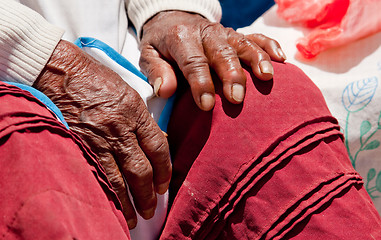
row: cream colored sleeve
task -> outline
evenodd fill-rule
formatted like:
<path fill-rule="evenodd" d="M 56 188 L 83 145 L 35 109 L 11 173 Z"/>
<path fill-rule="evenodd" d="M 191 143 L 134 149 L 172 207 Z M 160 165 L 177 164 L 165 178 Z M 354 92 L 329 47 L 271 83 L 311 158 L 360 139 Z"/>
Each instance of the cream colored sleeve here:
<path fill-rule="evenodd" d="M 61 38 L 63 31 L 47 22 L 42 16 L 25 6 L 12 0 L 0 0 L 0 80 L 16 82 L 32 85 L 46 64 L 55 48 Z"/>
<path fill-rule="evenodd" d="M 222 12 L 221 7 L 218 0 L 126 0 L 127 11 L 129 19 L 131 20 L 135 27 L 139 37 L 140 37 L 141 29 L 145 22 L 157 13 L 161 11 L 170 10 L 178 10 L 197 13 L 203 16 L 213 22 L 219 22 L 221 18 Z"/>

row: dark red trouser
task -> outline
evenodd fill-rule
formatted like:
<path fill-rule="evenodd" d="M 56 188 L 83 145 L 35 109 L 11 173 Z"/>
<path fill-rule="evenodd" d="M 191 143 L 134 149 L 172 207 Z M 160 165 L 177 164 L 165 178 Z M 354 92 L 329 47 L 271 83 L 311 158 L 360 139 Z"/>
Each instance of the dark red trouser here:
<path fill-rule="evenodd" d="M 273 238 L 320 239 L 374 239 L 381 239 L 381 219 L 363 188 L 361 179 L 349 163 L 336 120 L 330 116 L 320 92 L 299 70 L 290 65 L 274 63 L 275 77 L 273 82 L 262 83 L 249 76 L 245 103 L 241 106 L 233 106 L 218 96 L 214 112 L 202 112 L 197 109 L 189 93 L 182 95 L 175 109 L 169 128 L 169 138 L 173 154 L 174 170 L 172 196 L 176 195 L 162 235 L 162 239 L 268 239 Z M 95 158 L 74 135 L 67 131 L 51 117 L 50 113 L 31 97 L 15 88 L 0 84 L 0 194 L 1 204 L 0 211 L 1 221 L 0 236 L 6 239 L 128 239 L 128 230 L 121 213 L 119 204 Z"/>

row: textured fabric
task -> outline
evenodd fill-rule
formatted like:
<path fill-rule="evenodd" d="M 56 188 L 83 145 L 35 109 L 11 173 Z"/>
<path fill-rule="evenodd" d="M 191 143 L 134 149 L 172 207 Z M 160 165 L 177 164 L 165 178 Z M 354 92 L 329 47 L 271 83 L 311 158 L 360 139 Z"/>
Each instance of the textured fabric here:
<path fill-rule="evenodd" d="M 52 53 L 59 41 L 63 33 L 62 30 L 50 24 L 42 17 L 38 14 L 30 9 L 14 1 L 8 0 L 0 0 L 0 64 L 0 78 L 7 81 L 18 82 L 28 85 L 32 85 L 34 81 L 38 76 L 50 57 Z"/>
<path fill-rule="evenodd" d="M 345 137 L 345 145 L 352 164 L 357 172 L 364 178 L 364 185 L 379 213 L 381 213 L 381 128 L 381 110 L 380 106 L 381 100 L 381 90 L 380 86 L 381 76 L 380 66 L 381 52 L 381 32 L 344 46 L 323 52 L 312 61 L 307 61 L 301 57 L 295 45 L 296 40 L 308 32 L 307 28 L 285 24 L 284 20 L 278 17 L 276 5 L 250 26 L 239 30 L 241 33 L 248 34 L 259 32 L 278 40 L 288 58 L 287 62 L 295 64 L 304 71 L 318 87 L 321 91 L 333 116 L 338 119 L 339 124 Z"/>
<path fill-rule="evenodd" d="M 81 141 L 54 118 L 50 111 L 29 93 L 18 88 L 0 82 L 0 97 L 2 104 L 0 104 L 0 197 L 1 201 L 0 214 L 0 238 L 7 239 L 129 239 L 129 235 L 127 225 L 120 210 L 121 206 L 102 169 L 95 157 Z"/>
<path fill-rule="evenodd" d="M 43 16 L 48 22 L 65 30 L 62 39 L 73 42 L 79 37 L 93 37 L 102 40 L 120 53 L 126 40 L 126 35 L 128 28 L 128 20 L 124 0 L 79 0 L 67 0 L 63 1 L 59 0 L 17 0 L 24 5 L 29 7 Z"/>
<path fill-rule="evenodd" d="M 126 0 L 127 11 L 129 19 L 131 20 L 135 27 L 139 38 L 139 36 L 143 25 L 146 21 L 157 13 L 161 11 L 170 10 L 179 10 L 191 12 L 198 13 L 202 15 L 208 19 L 213 22 L 219 22 L 221 18 L 221 8 L 218 0 L 195 0 L 191 1 L 185 0 Z"/>
<path fill-rule="evenodd" d="M 27 91 L 44 104 L 55 116 L 62 124 L 64 124 L 67 129 L 69 129 L 69 127 L 63 116 L 61 111 L 60 110 L 46 95 L 35 88 L 34 88 L 30 86 L 18 83 L 12 82 L 3 82 L 7 84 L 13 85 L 23 90 Z"/>
<path fill-rule="evenodd" d="M 107 43 L 119 52 L 131 46 L 130 41 L 134 42 L 134 34 L 128 32 L 128 22 L 124 0 L 102 1 L 63 1 L 41 0 L 0 0 L 0 41 L 1 45 L 0 52 L 0 76 L 2 80 L 32 85 L 45 65 L 54 49 L 64 33 L 63 28 L 66 32 L 64 39 L 71 41 L 83 36 L 95 37 Z M 142 26 L 149 18 L 160 11 L 171 10 L 180 10 L 198 13 L 213 21 L 219 21 L 221 17 L 221 9 L 217 0 L 199 0 L 195 1 L 177 0 L 140 1 L 132 0 L 128 2 L 128 14 L 139 34 Z M 138 55 L 138 49 L 133 49 L 133 54 Z M 22 6 L 19 2 L 29 7 Z"/>
<path fill-rule="evenodd" d="M 180 99 L 169 126 L 169 135 L 174 157 L 174 179 L 171 189 L 173 195 L 177 193 L 162 236 L 163 239 L 258 239 L 262 238 L 329 239 L 365 239 L 380 238 L 380 218 L 363 188 L 361 179 L 351 166 L 342 143 L 342 136 L 338 129 L 336 120 L 330 114 L 318 89 L 297 69 L 289 65 L 274 63 L 276 77 L 273 82 L 260 82 L 248 75 L 248 91 L 244 105 L 234 106 L 219 97 L 213 113 L 199 111 L 189 92 Z M 128 239 L 128 230 L 120 210 L 120 205 L 103 172 L 94 157 L 80 141 L 53 118 L 50 112 L 29 94 L 16 88 L 0 84 L 0 99 L 5 104 L 0 104 L 0 152 L 1 156 L 0 181 L 2 203 L 0 236 L 6 239 L 53 239 L 64 238 L 89 239 Z"/>
<path fill-rule="evenodd" d="M 348 239 L 348 236 L 360 236 L 356 239 L 381 238 L 381 220 L 363 187 L 361 178 L 349 161 L 337 121 L 331 115 L 319 90 L 300 70 L 289 64 L 274 63 L 275 79 L 269 82 L 261 82 L 248 74 L 247 91 L 244 103 L 240 106 L 233 106 L 221 97 L 221 87 L 217 87 L 218 91 L 216 105 L 213 112 L 201 112 L 191 100 L 189 91 L 182 97 L 174 110 L 168 131 L 173 160 L 173 180 L 170 191 L 173 202 L 161 239 L 277 239 L 287 236 L 297 236 L 301 239 Z M 355 205 L 362 205 L 363 212 L 351 207 Z"/>

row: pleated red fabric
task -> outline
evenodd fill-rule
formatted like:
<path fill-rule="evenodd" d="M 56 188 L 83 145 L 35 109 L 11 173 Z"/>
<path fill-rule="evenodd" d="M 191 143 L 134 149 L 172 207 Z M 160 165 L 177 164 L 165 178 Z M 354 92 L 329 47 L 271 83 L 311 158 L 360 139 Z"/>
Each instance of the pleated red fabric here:
<path fill-rule="evenodd" d="M 120 210 L 121 206 L 94 154 L 83 144 L 79 138 L 68 130 L 53 117 L 52 113 L 41 103 L 27 92 L 15 87 L 0 82 L 0 206 L 0 239 L 130 239 L 127 225 Z"/>
<path fill-rule="evenodd" d="M 171 191 L 172 206 L 161 239 L 287 239 L 292 237 L 298 239 L 381 239 L 381 222 L 380 217 L 363 187 L 362 179 L 351 165 L 343 143 L 343 137 L 337 122 L 331 115 L 319 90 L 304 73 L 291 64 L 273 63 L 275 72 L 273 81 L 265 82 L 260 81 L 247 72 L 247 90 L 244 103 L 238 106 L 229 103 L 222 97 L 221 86 L 217 86 L 216 105 L 212 112 L 201 112 L 193 102 L 189 92 L 185 93 L 180 99 L 174 110 L 168 130 L 174 169 Z"/>
<path fill-rule="evenodd" d="M 381 220 L 363 186 L 362 179 L 350 164 L 337 121 L 331 115 L 319 90 L 298 68 L 289 64 L 274 63 L 275 75 L 273 81 L 261 82 L 247 72 L 247 90 L 245 102 L 240 105 L 232 105 L 221 97 L 221 86 L 217 85 L 217 97 L 216 106 L 212 112 L 201 112 L 194 103 L 189 91 L 181 96 L 174 110 L 168 131 L 173 160 L 174 173 L 171 188 L 171 208 L 161 239 L 381 239 Z M 120 204 L 96 158 L 76 135 L 67 130 L 42 104 L 28 93 L 15 87 L 0 83 L 0 200 L 0 237 L 8 239 L 129 239 L 127 225 L 120 210 Z"/>

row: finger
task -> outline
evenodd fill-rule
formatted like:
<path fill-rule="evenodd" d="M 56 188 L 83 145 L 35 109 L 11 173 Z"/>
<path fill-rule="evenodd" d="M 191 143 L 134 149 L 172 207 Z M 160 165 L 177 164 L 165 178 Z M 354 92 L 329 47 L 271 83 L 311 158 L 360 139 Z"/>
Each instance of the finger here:
<path fill-rule="evenodd" d="M 177 87 L 177 82 L 175 73 L 173 67 L 166 61 L 165 61 L 163 56 L 155 49 L 150 45 L 147 44 L 142 47 L 140 61 L 140 66 L 143 73 L 147 76 L 150 83 L 154 88 L 155 95 L 165 98 L 171 97 L 174 93 Z"/>
<path fill-rule="evenodd" d="M 69 121 L 71 125 L 70 129 L 77 134 L 90 146 L 92 146 L 92 150 L 97 154 L 98 159 L 104 170 L 111 184 L 113 189 L 117 195 L 121 203 L 122 207 L 122 211 L 125 218 L 128 224 L 129 229 L 135 228 L 137 221 L 137 217 L 135 211 L 128 194 L 124 179 L 114 158 L 110 151 L 110 146 L 104 138 L 98 137 L 94 137 L 94 134 L 86 128 L 76 126 L 77 124 L 75 122 Z M 98 147 L 94 149 L 94 146 L 98 146 Z"/>
<path fill-rule="evenodd" d="M 151 165 L 149 161 L 139 146 L 137 139 L 133 133 L 126 133 L 123 137 L 119 137 L 117 141 L 113 142 L 114 151 L 119 162 L 120 168 L 126 180 L 135 204 L 136 211 L 145 219 L 149 219 L 153 217 L 156 207 L 157 200 L 155 190 L 154 192 L 153 177 L 153 173 Z"/>
<path fill-rule="evenodd" d="M 199 33 L 190 32 L 190 30 L 185 28 L 183 29 L 178 29 L 179 33 L 174 36 L 175 40 L 173 40 L 168 49 L 171 56 L 176 62 L 183 74 L 189 83 L 195 103 L 199 106 L 199 108 L 205 111 L 209 111 L 214 107 L 215 101 L 214 95 L 215 93 L 214 86 L 212 80 L 207 57 L 205 55 Z M 186 36 L 187 40 L 183 39 Z"/>
<path fill-rule="evenodd" d="M 247 38 L 251 41 L 255 43 L 267 52 L 273 61 L 274 60 L 280 62 L 284 62 L 287 58 L 280 45 L 277 41 L 262 34 L 251 34 L 244 36 Z"/>
<path fill-rule="evenodd" d="M 234 31 L 231 31 L 229 35 L 228 40 L 229 44 L 236 50 L 239 57 L 244 63 L 250 66 L 255 76 L 262 80 L 271 80 L 274 72 L 269 55 L 256 44 L 248 40 L 245 36 Z"/>
<path fill-rule="evenodd" d="M 139 145 L 149 160 L 153 169 L 154 181 L 155 188 L 156 192 L 160 194 L 164 194 L 167 190 L 169 186 L 171 178 L 172 172 L 172 166 L 170 158 L 169 148 L 167 140 L 165 136 L 161 130 L 147 112 L 147 118 L 145 118 L 145 121 L 141 122 L 136 131 L 136 135 L 139 143 Z"/>
<path fill-rule="evenodd" d="M 235 103 L 241 103 L 244 99 L 246 83 L 246 77 L 241 65 L 236 51 L 229 45 L 224 37 L 220 38 L 216 38 L 215 35 L 208 35 L 203 38 L 204 40 L 203 44 L 205 52 L 210 64 L 217 74 L 219 78 L 223 83 L 223 90 L 224 94 L 228 101 Z"/>
<path fill-rule="evenodd" d="M 110 152 L 106 152 L 102 154 L 98 154 L 99 160 L 101 164 L 105 170 L 107 177 L 111 184 L 113 189 L 116 193 L 122 205 L 123 214 L 128 224 L 129 229 L 135 228 L 137 223 L 137 217 L 134 208 L 128 195 L 127 189 L 122 175 L 120 172 L 115 160 Z"/>

